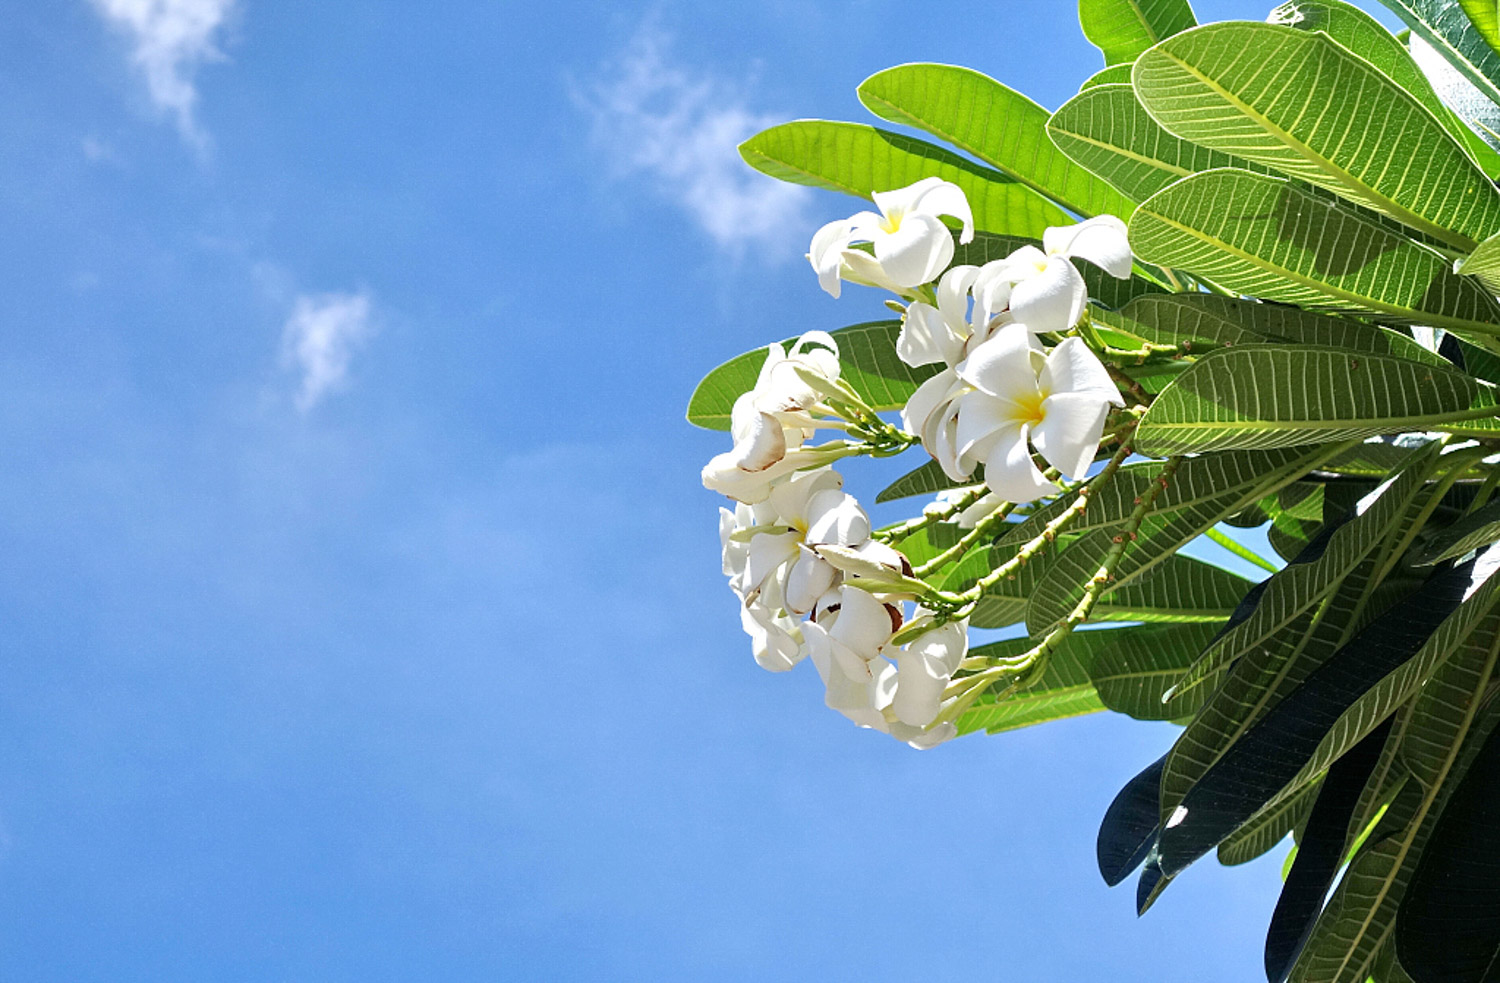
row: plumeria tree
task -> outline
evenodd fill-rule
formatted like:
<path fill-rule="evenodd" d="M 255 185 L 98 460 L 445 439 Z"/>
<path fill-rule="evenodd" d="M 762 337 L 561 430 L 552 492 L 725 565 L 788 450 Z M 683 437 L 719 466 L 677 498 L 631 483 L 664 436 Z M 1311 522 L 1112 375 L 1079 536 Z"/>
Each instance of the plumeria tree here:
<path fill-rule="evenodd" d="M 708 374 L 689 403 L 692 423 L 729 432 L 732 445 L 703 468 L 703 484 L 727 498 L 719 518 L 724 567 L 757 663 L 775 672 L 811 661 L 834 711 L 918 748 L 1105 709 L 1183 726 L 1174 747 L 1128 783 L 1102 819 L 1098 867 L 1111 885 L 1140 870 L 1135 904 L 1144 912 L 1186 866 L 1214 851 L 1222 864 L 1246 863 L 1290 835 L 1297 841 L 1267 936 L 1265 968 L 1270 981 L 1500 981 L 1500 499 L 1500 189 L 1500 14 L 1493 0 L 1383 0 L 1411 29 L 1398 35 L 1342 0 L 1291 0 L 1260 21 L 1198 25 L 1186 0 L 1079 0 L 1081 26 L 1107 63 L 1056 113 L 966 67 L 908 63 L 871 76 L 857 90 L 871 112 L 924 138 L 857 123 L 800 120 L 759 133 L 740 148 L 750 165 L 774 177 L 849 193 L 872 205 L 809 232 L 811 273 L 833 298 L 849 287 L 884 292 L 891 319 L 801 335 L 733 359 Z M 876 503 L 926 499 L 908 518 L 876 527 L 835 466 L 847 457 L 904 458 Z M 1256 583 L 1180 550 L 1203 539 L 1265 569 Z M 1253 553 L 1233 529 L 1262 528 L 1274 557 Z M 971 645 L 971 631 L 1008 627 L 1017 638 Z"/>

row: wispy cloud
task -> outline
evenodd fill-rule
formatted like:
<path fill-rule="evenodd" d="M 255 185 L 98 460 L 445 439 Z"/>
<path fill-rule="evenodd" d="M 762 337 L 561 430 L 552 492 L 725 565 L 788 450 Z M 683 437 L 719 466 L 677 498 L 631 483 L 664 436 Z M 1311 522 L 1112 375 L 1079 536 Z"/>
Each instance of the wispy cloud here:
<path fill-rule="evenodd" d="M 806 238 L 808 188 L 782 183 L 751 171 L 738 154 L 737 143 L 782 119 L 747 109 L 741 85 L 673 63 L 668 36 L 650 26 L 639 31 L 621 55 L 605 66 L 599 78 L 575 89 L 575 100 L 592 118 L 594 139 L 620 177 L 643 174 L 655 182 L 657 192 L 687 211 L 719 245 L 737 253 L 750 243 L 780 249 Z"/>
<path fill-rule="evenodd" d="M 201 150 L 206 147 L 206 136 L 199 126 L 195 114 L 198 98 L 194 75 L 202 63 L 223 57 L 214 40 L 238 0 L 91 0 L 98 11 L 109 23 L 129 36 L 133 44 L 131 60 L 144 76 L 152 103 L 173 116 L 184 139 Z"/>
<path fill-rule="evenodd" d="M 301 383 L 296 399 L 298 408 L 306 413 L 327 394 L 345 386 L 352 354 L 371 334 L 371 300 L 367 293 L 299 294 L 283 333 L 283 363 L 301 374 Z"/>

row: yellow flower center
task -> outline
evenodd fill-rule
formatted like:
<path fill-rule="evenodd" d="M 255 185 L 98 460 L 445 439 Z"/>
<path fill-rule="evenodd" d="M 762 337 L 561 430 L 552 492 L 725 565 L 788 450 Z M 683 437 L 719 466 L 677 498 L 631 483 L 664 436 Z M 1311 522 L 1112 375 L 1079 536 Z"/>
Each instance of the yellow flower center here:
<path fill-rule="evenodd" d="M 1043 404 L 1046 397 L 1045 393 L 1038 391 L 1037 392 L 1020 396 L 1015 399 L 1019 410 L 1018 422 L 1024 423 L 1032 427 L 1039 425 L 1044 421 L 1046 413 Z"/>

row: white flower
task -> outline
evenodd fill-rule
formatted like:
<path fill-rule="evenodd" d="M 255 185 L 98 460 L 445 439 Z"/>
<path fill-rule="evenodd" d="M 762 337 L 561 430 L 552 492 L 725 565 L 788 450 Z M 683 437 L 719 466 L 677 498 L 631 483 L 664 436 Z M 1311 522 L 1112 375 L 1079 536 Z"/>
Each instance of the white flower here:
<path fill-rule="evenodd" d="M 953 463 L 959 471 L 984 463 L 986 485 L 1009 502 L 1026 502 L 1058 490 L 1033 464 L 1030 445 L 1063 474 L 1075 479 L 1084 477 L 1097 451 L 1109 405 L 1124 405 L 1117 390 L 1097 357 L 1077 338 L 1066 338 L 1043 359 L 1027 332 L 1002 332 L 978 347 L 957 373 L 966 391 L 951 398 Z"/>
<path fill-rule="evenodd" d="M 871 196 L 880 213 L 862 211 L 846 219 L 828 223 L 813 236 L 808 257 L 824 290 L 838 298 L 841 278 L 847 272 L 851 278 L 902 291 L 934 280 L 953 258 L 952 234 L 938 216 L 946 214 L 962 222 L 961 241 L 972 242 L 974 231 L 972 213 L 963 191 L 956 185 L 932 176 L 902 189 L 875 193 Z M 871 243 L 873 255 L 852 247 L 857 242 Z"/>
<path fill-rule="evenodd" d="M 919 300 L 907 306 L 897 344 L 897 354 L 905 363 L 914 367 L 934 363 L 943 363 L 952 368 L 964 359 L 972 348 L 983 341 L 999 326 L 993 319 L 1004 311 L 1010 295 L 1009 285 L 990 280 L 1004 290 L 976 288 L 976 284 L 984 268 L 966 265 L 955 266 L 942 275 L 935 290 L 937 307 Z"/>
<path fill-rule="evenodd" d="M 854 498 L 842 491 L 842 478 L 830 468 L 796 474 L 772 488 L 765 502 L 720 510 L 720 535 L 723 552 L 723 570 L 740 601 L 742 625 L 751 637 L 757 662 L 770 670 L 788 669 L 804 656 L 798 618 L 810 612 L 819 598 L 835 586 L 839 572 L 814 551 L 824 545 L 870 548 L 870 519 Z"/>
<path fill-rule="evenodd" d="M 898 721 L 909 726 L 921 728 L 930 725 L 940 712 L 943 693 L 968 651 L 967 620 L 945 624 L 916 638 L 896 654 L 897 684 L 892 703 L 892 710 Z"/>
<path fill-rule="evenodd" d="M 798 370 L 836 383 L 840 372 L 837 343 L 827 332 L 815 331 L 804 334 L 787 353 L 779 344 L 769 345 L 755 387 L 738 397 L 731 411 L 731 433 L 734 449 L 715 456 L 701 472 L 704 486 L 741 502 L 753 503 L 763 501 L 776 481 L 793 472 L 825 463 L 826 452 L 802 448 L 803 441 L 811 437 L 819 422 L 813 413 L 822 411 L 820 392 L 805 380 Z"/>
<path fill-rule="evenodd" d="M 898 669 L 880 654 L 901 623 L 901 611 L 856 587 L 845 585 L 828 592 L 819 599 L 812 620 L 803 625 L 808 651 L 826 686 L 825 703 L 861 726 L 887 731 L 884 709 L 891 706 Z"/>
<path fill-rule="evenodd" d="M 1113 215 L 1102 215 L 1072 226 L 1045 229 L 1042 250 L 1027 244 L 1004 259 L 982 266 L 972 286 L 975 293 L 985 295 L 987 304 L 1009 309 L 1012 319 L 1034 332 L 1066 332 L 1080 320 L 1088 299 L 1087 285 L 1070 260 L 1076 258 L 1088 260 L 1118 279 L 1129 279 L 1133 262 L 1125 223 Z"/>
<path fill-rule="evenodd" d="M 891 636 L 884 621 L 899 617 L 889 605 L 882 604 L 851 585 L 820 600 L 816 619 L 803 626 L 810 656 L 825 685 L 825 703 L 858 725 L 892 735 L 918 749 L 931 748 L 957 735 L 953 722 L 931 726 L 940 711 L 942 694 L 967 652 L 967 621 L 946 625 L 925 634 L 895 653 L 895 665 L 882 654 Z"/>

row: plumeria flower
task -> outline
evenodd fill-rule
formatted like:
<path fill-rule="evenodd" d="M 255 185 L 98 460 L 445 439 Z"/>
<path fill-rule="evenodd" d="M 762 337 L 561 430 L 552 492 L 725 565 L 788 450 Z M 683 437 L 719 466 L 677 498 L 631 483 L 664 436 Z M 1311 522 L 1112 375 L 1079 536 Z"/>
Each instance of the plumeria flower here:
<path fill-rule="evenodd" d="M 895 657 L 897 669 L 897 687 L 891 705 L 892 711 L 899 722 L 911 727 L 924 728 L 931 724 L 939 715 L 943 693 L 968 651 L 968 625 L 966 620 L 943 625 L 920 636 L 899 650 Z"/>
<path fill-rule="evenodd" d="M 1042 249 L 1027 244 L 1004 259 L 985 265 L 976 275 L 973 290 L 984 295 L 988 304 L 1009 308 L 1012 318 L 1035 332 L 1066 332 L 1080 320 L 1088 300 L 1087 286 L 1071 259 L 1085 259 L 1119 279 L 1129 279 L 1133 262 L 1125 223 L 1113 215 L 1102 215 L 1072 226 L 1047 228 L 1044 232 Z"/>
<path fill-rule="evenodd" d="M 953 236 L 939 216 L 948 215 L 962 222 L 961 243 L 972 242 L 974 231 L 972 213 L 964 193 L 957 185 L 931 176 L 902 189 L 871 194 L 880 214 L 867 210 L 821 227 L 812 239 L 808 257 L 823 289 L 837 299 L 842 277 L 903 291 L 933 281 L 952 260 L 954 251 Z M 854 248 L 854 243 L 870 243 L 872 252 Z"/>
<path fill-rule="evenodd" d="M 927 633 L 895 653 L 895 664 L 882 654 L 867 658 L 868 652 L 883 650 L 890 639 L 880 618 L 891 617 L 891 607 L 859 598 L 864 592 L 848 585 L 819 601 L 820 614 L 804 627 L 809 654 L 825 685 L 825 703 L 859 726 L 887 733 L 917 749 L 929 749 L 957 735 L 952 722 L 931 726 L 940 711 L 942 694 L 967 652 L 967 622 L 952 623 Z M 857 628 L 845 634 L 855 639 L 852 644 L 840 636 L 840 625 L 848 625 L 851 618 L 858 620 Z"/>
<path fill-rule="evenodd" d="M 966 357 L 971 348 L 987 339 L 997 325 L 993 319 L 1006 308 L 1010 294 L 1009 285 L 991 279 L 991 285 L 1003 288 L 999 290 L 976 286 L 984 268 L 967 265 L 954 266 L 942 275 L 935 290 L 936 307 L 920 300 L 907 305 L 897 343 L 897 355 L 907 364 L 914 367 L 939 362 L 952 369 Z"/>
<path fill-rule="evenodd" d="M 735 447 L 714 457 L 701 473 L 705 487 L 742 502 L 753 503 L 765 500 L 775 482 L 796 471 L 827 462 L 828 453 L 801 447 L 820 423 L 814 413 L 822 412 L 821 395 L 800 373 L 807 373 L 836 384 L 840 371 L 837 341 L 824 331 L 806 332 L 787 352 L 778 344 L 770 345 L 755 387 L 738 397 L 731 411 L 731 434 Z"/>
<path fill-rule="evenodd" d="M 1099 359 L 1078 338 L 1066 338 L 1043 358 L 1026 332 L 1003 332 L 977 348 L 957 373 L 967 390 L 950 402 L 955 422 L 951 436 L 955 467 L 962 469 L 984 463 L 986 486 L 1009 502 L 1025 502 L 1057 491 L 1032 462 L 1031 446 L 1064 475 L 1076 479 L 1084 477 L 1096 453 L 1110 404 L 1122 407 L 1123 401 Z"/>
<path fill-rule="evenodd" d="M 789 669 L 803 656 L 798 618 L 809 613 L 819 598 L 834 587 L 840 572 L 814 551 L 821 546 L 870 547 L 870 519 L 854 498 L 842 491 L 842 478 L 830 468 L 793 475 L 773 488 L 766 501 L 754 505 L 738 504 L 734 511 L 720 509 L 720 530 L 724 572 L 742 605 L 742 625 L 751 637 L 757 662 L 771 670 Z"/>
<path fill-rule="evenodd" d="M 884 710 L 890 706 L 894 696 L 897 668 L 880 654 L 902 622 L 900 608 L 881 601 L 862 589 L 847 584 L 827 592 L 818 600 L 812 619 L 803 626 L 809 653 L 825 684 L 827 704 L 861 726 L 886 730 Z"/>

